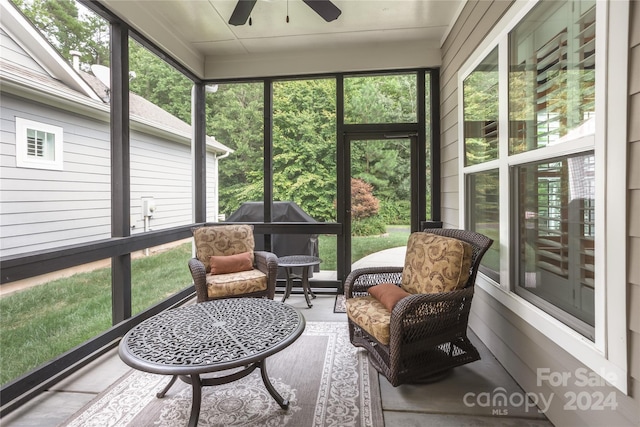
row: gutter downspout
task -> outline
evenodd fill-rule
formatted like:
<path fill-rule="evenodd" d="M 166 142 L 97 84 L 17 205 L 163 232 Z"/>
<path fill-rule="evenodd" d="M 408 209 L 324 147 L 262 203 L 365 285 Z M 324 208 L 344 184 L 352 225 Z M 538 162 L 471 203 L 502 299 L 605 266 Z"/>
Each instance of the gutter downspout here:
<path fill-rule="evenodd" d="M 219 205 L 219 160 L 226 158 L 230 155 L 231 151 L 226 151 L 223 155 L 214 154 L 214 178 L 215 176 L 214 185 L 214 195 L 215 193 L 213 212 L 214 210 L 214 222 L 220 222 Z"/>

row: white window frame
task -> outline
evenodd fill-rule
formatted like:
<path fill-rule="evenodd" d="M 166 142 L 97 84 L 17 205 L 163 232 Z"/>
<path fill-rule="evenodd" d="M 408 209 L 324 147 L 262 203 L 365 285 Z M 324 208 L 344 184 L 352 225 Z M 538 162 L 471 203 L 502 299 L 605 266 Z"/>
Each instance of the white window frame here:
<path fill-rule="evenodd" d="M 15 118 L 16 142 L 16 167 L 54 170 L 63 170 L 63 128 L 56 126 L 17 117 Z M 54 159 L 50 160 L 28 155 L 28 141 L 27 134 L 28 130 L 32 130 L 49 133 L 54 135 Z"/>
<path fill-rule="evenodd" d="M 476 284 L 549 339 L 625 394 L 628 394 L 627 325 L 627 250 L 626 245 L 627 203 L 626 199 L 627 151 L 627 82 L 629 1 L 625 0 L 596 1 L 596 135 L 588 135 L 567 143 L 552 145 L 516 155 L 508 156 L 508 34 L 541 0 L 517 0 L 459 71 L 458 77 L 459 203 L 459 222 L 462 227 L 466 222 L 466 174 L 499 168 L 500 224 L 500 284 L 480 273 Z M 511 219 L 509 207 L 511 203 L 509 167 L 533 161 L 583 152 L 590 150 L 596 151 L 596 219 L 595 340 L 591 341 L 565 324 L 511 291 L 510 252 L 514 250 L 510 241 Z M 499 159 L 468 167 L 464 167 L 464 116 L 463 81 L 496 46 L 498 46 L 500 70 Z"/>

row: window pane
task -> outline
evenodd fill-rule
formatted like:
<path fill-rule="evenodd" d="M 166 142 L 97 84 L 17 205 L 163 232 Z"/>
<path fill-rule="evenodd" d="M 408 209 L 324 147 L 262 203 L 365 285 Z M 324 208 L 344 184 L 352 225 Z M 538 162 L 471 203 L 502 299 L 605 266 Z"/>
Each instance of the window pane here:
<path fill-rule="evenodd" d="M 47 160 L 51 160 L 51 161 L 55 160 L 55 134 L 51 133 L 43 133 L 45 141 L 44 146 L 44 150 L 43 148 L 44 153 L 43 157 Z"/>
<path fill-rule="evenodd" d="M 193 219 L 192 208 L 191 102 L 192 82 L 182 74 L 131 38 L 129 42 L 130 64 L 130 97 L 129 101 L 131 126 L 130 137 L 131 225 L 133 234 L 173 227 L 191 223 Z M 139 122 L 150 123 L 164 130 L 162 134 L 150 132 L 139 126 Z"/>
<path fill-rule="evenodd" d="M 336 175 L 336 84 L 334 78 L 274 82 L 273 89 L 273 192 L 274 201 L 293 201 L 306 213 L 317 221 L 332 222 L 336 220 L 335 203 L 337 188 Z"/>
<path fill-rule="evenodd" d="M 61 108 L 57 100 L 36 99 L 28 96 L 11 97 L 11 109 L 21 113 L 16 119 L 16 168 L 7 161 L 0 168 L 0 175 L 11 177 L 16 186 L 3 186 L 0 192 L 0 199 L 12 203 L 4 203 L 0 215 L 3 233 L 0 237 L 0 256 L 18 255 L 32 251 L 47 250 L 109 238 L 111 234 L 110 155 L 110 129 L 109 116 L 103 113 L 108 106 L 108 97 L 104 104 L 91 99 L 88 95 L 78 92 L 70 102 L 77 104 L 78 96 L 86 101 L 85 108 L 77 112 Z M 58 3 L 29 1 L 15 3 L 49 42 L 56 48 L 67 63 L 77 65 L 77 77 L 87 83 L 97 95 L 104 96 L 109 90 L 90 72 L 92 65 L 103 64 L 108 77 L 109 41 L 109 23 L 77 2 L 65 2 L 65 20 L 53 25 L 55 8 L 47 7 Z M 39 75 L 38 83 L 44 85 L 39 91 L 50 94 L 60 82 L 33 61 L 20 62 L 15 70 L 22 76 Z M 79 49 L 83 50 L 77 64 L 70 52 Z M 16 51 L 16 57 L 29 58 L 28 51 Z M 65 93 L 56 92 L 56 98 L 61 97 L 61 103 Z M 77 45 L 78 40 L 83 40 L 82 46 Z M 79 36 L 70 38 L 70 32 Z"/>
<path fill-rule="evenodd" d="M 471 174 L 467 176 L 468 189 L 467 193 L 469 198 L 467 205 L 470 209 L 467 213 L 468 229 L 485 235 L 495 241 L 481 260 L 481 271 L 496 281 L 500 282 L 500 245 L 499 222 L 499 173 L 497 169 L 489 171 Z"/>
<path fill-rule="evenodd" d="M 0 383 L 4 384 L 57 357 L 110 328 L 112 324 L 111 282 L 110 259 L 90 263 L 72 268 L 3 285 L 3 295 L 0 299 L 0 311 L 3 325 L 0 329 Z"/>
<path fill-rule="evenodd" d="M 498 115 L 499 111 L 498 70 L 498 53 L 497 48 L 492 51 L 464 81 L 464 128 L 465 166 L 473 165 L 498 158 Z"/>
<path fill-rule="evenodd" d="M 385 123 L 417 123 L 417 80 L 415 72 L 407 74 L 356 76 L 344 78 L 344 124 Z"/>
<path fill-rule="evenodd" d="M 209 153 L 210 158 L 207 168 L 207 221 L 215 221 L 227 219 L 245 202 L 262 202 L 264 197 L 264 88 L 262 83 L 215 84 L 208 90 L 206 102 L 207 114 L 207 134 L 214 137 L 230 154 L 218 153 Z M 211 173 L 215 170 L 218 175 L 217 180 Z"/>
<path fill-rule="evenodd" d="M 130 91 L 130 189 L 131 235 L 139 234 L 193 223 L 193 180 L 191 147 L 192 143 L 191 108 L 193 83 L 181 73 L 131 37 L 129 41 Z M 132 253 L 132 313 L 137 314 L 191 284 L 190 273 L 184 271 L 191 254 L 190 238 L 187 242 L 176 242 L 158 247 L 148 248 L 138 253 Z M 163 133 L 150 132 L 138 125 L 141 121 L 162 129 Z"/>
<path fill-rule="evenodd" d="M 514 154 L 562 142 L 594 132 L 595 102 L 595 1 L 569 1 L 565 2 L 542 2 L 510 35 L 509 103 L 510 129 L 509 152 Z"/>
<path fill-rule="evenodd" d="M 519 241 L 518 262 L 518 290 L 525 290 L 590 326 L 594 326 L 594 243 L 595 231 L 594 224 L 595 202 L 595 156 L 591 153 L 516 167 Z"/>

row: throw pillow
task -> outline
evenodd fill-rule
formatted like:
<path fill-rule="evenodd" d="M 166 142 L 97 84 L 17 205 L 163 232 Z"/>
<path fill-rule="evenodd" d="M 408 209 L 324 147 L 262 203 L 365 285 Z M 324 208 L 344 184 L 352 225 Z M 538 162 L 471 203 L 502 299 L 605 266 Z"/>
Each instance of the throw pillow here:
<path fill-rule="evenodd" d="M 223 256 L 211 256 L 210 261 L 211 273 L 215 275 L 220 274 L 236 273 L 238 272 L 252 270 L 253 268 L 252 252 L 245 252 L 239 254 Z"/>
<path fill-rule="evenodd" d="M 381 284 L 373 286 L 368 289 L 368 292 L 386 308 L 390 313 L 397 303 L 402 299 L 410 294 L 398 286 L 391 283 L 381 283 Z"/>

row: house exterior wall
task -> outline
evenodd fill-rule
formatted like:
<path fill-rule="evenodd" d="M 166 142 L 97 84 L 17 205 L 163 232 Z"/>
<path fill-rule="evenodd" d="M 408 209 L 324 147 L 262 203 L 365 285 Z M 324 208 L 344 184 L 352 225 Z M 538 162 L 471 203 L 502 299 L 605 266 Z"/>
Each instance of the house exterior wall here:
<path fill-rule="evenodd" d="M 640 57 L 640 4 L 632 0 L 630 17 L 628 143 L 628 181 L 629 207 L 628 240 L 627 305 L 629 312 L 628 322 L 629 386 L 627 395 L 608 385 L 598 385 L 594 388 L 579 387 L 573 380 L 553 387 L 548 381 L 537 385 L 538 368 L 548 369 L 552 372 L 575 374 L 578 370 L 591 377 L 599 378 L 575 358 L 481 288 L 476 288 L 469 325 L 525 391 L 552 398 L 551 405 L 546 415 L 555 425 L 608 426 L 640 426 L 640 320 L 640 251 L 640 192 L 640 119 Z M 460 227 L 459 220 L 459 200 L 458 119 L 458 73 L 461 67 L 514 2 L 497 1 L 468 1 L 442 47 L 441 90 L 441 142 L 442 218 L 445 227 Z M 573 410 L 567 398 L 586 391 L 589 398 L 593 397 L 593 389 L 612 397 L 617 407 L 603 410 Z"/>
<path fill-rule="evenodd" d="M 640 261 L 640 201 L 640 43 L 640 2 L 632 0 L 631 4 L 629 65 L 629 130 L 628 134 L 629 148 L 629 158 L 628 165 L 629 171 L 628 186 L 630 203 L 629 204 L 629 269 L 628 274 L 629 320 L 630 368 L 632 379 L 631 389 L 636 403 L 640 405 L 640 356 Z M 636 406 L 636 424 L 640 424 L 640 411 Z"/>
<path fill-rule="evenodd" d="M 0 157 L 0 255 L 5 256 L 55 248 L 110 237 L 110 150 L 109 123 L 3 92 L 0 113 L 1 122 Z M 142 197 L 154 197 L 156 209 L 150 221 L 150 229 L 154 230 L 192 223 L 192 182 L 190 146 L 132 129 L 131 136 L 131 234 L 144 232 L 144 218 L 142 214 Z M 62 171 L 16 167 L 15 116 L 61 127 L 64 133 L 64 166 Z"/>

